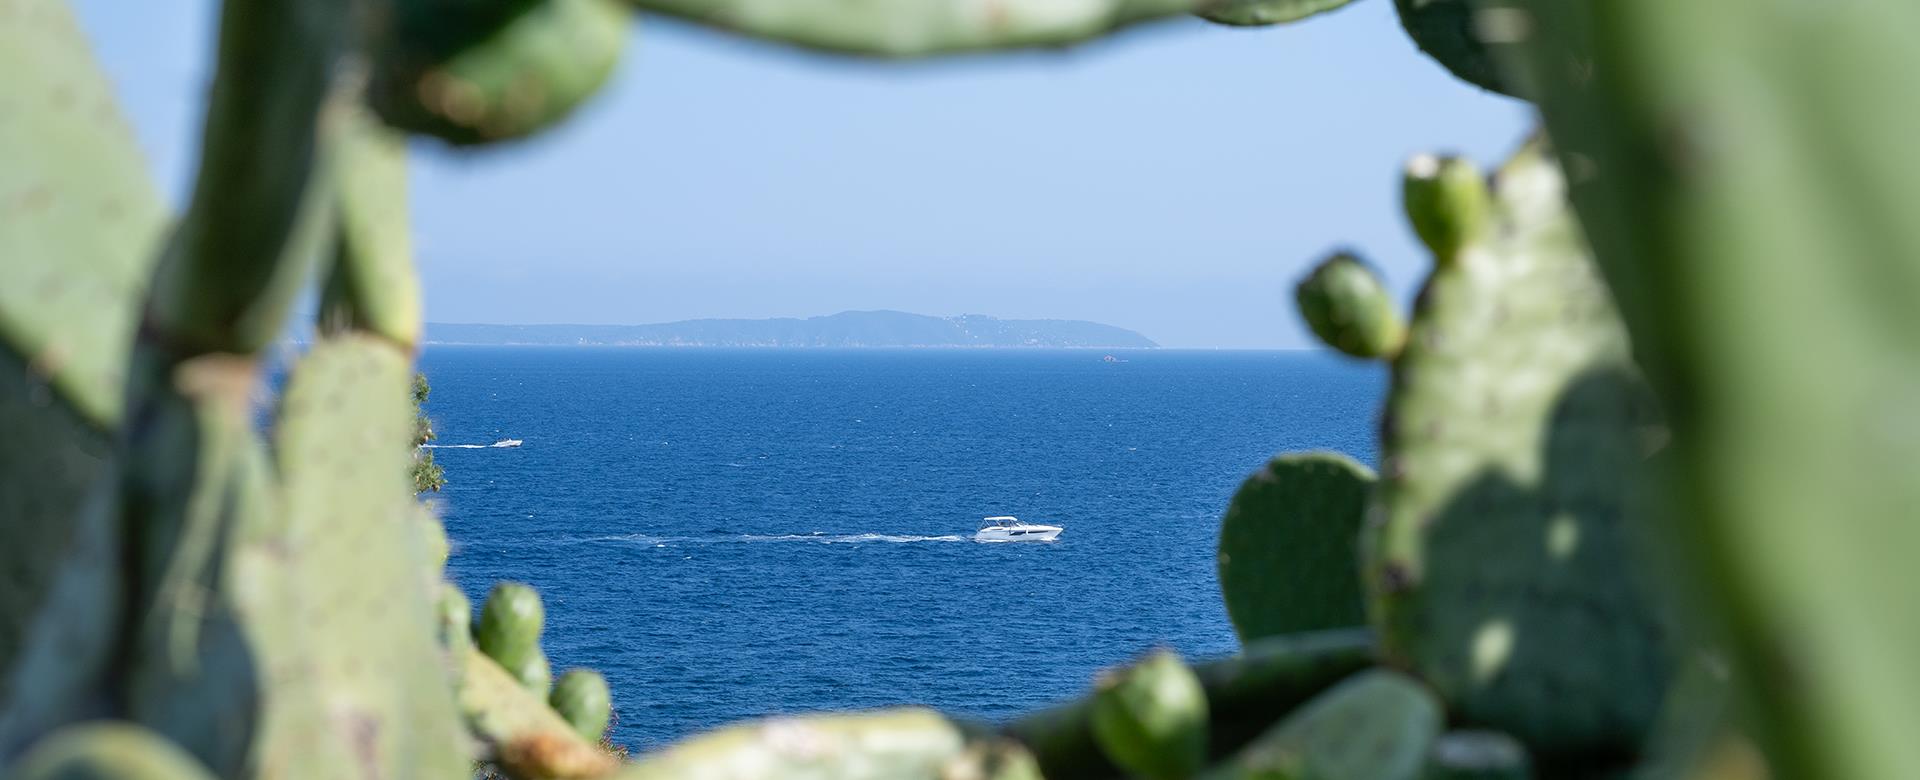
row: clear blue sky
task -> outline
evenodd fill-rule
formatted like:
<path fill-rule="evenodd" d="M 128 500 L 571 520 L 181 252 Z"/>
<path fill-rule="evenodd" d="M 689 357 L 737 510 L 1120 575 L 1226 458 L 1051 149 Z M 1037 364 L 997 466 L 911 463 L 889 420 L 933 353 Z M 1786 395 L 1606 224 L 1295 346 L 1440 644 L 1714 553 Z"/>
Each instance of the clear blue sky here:
<path fill-rule="evenodd" d="M 1290 286 L 1312 261 L 1335 246 L 1355 246 L 1384 269 L 1394 290 L 1409 296 L 1427 265 L 1399 214 L 1398 168 L 1415 151 L 1452 150 L 1491 164 L 1517 143 L 1532 124 L 1525 106 L 1457 82 L 1408 43 L 1387 0 L 1362 0 L 1341 11 L 1287 27 L 1241 30 L 1178 19 L 1075 49 L 906 64 L 838 59 L 735 38 L 652 17 L 640 20 L 627 58 L 607 89 L 565 127 L 522 145 L 464 154 L 420 143 L 413 167 L 413 214 L 430 321 L 638 323 L 701 317 L 804 316 L 878 307 L 924 313 L 1091 319 L 1138 330 L 1170 347 L 1310 347 L 1293 311 Z M 80 0 L 75 4 L 128 108 L 159 181 L 178 203 L 187 189 L 211 44 L 212 3 Z"/>

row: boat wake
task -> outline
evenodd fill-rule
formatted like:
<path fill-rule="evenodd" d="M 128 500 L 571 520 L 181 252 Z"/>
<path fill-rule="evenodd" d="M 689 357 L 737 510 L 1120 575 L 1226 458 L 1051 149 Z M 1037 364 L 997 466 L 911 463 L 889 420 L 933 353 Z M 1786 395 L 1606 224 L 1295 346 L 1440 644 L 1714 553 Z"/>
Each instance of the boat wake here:
<path fill-rule="evenodd" d="M 573 538 L 561 540 L 565 543 L 599 543 L 610 542 L 629 543 L 647 546 L 722 544 L 739 543 L 810 543 L 823 544 L 961 542 L 970 540 L 958 535 L 909 535 L 868 533 L 839 535 L 816 532 L 808 534 L 786 534 L 774 535 L 719 533 L 701 536 L 656 536 L 644 534 L 631 534 Z"/>
<path fill-rule="evenodd" d="M 447 449 L 477 449 L 500 448 L 516 448 L 522 445 L 524 441 L 517 439 L 503 439 L 490 444 L 422 444 L 422 448 Z"/>

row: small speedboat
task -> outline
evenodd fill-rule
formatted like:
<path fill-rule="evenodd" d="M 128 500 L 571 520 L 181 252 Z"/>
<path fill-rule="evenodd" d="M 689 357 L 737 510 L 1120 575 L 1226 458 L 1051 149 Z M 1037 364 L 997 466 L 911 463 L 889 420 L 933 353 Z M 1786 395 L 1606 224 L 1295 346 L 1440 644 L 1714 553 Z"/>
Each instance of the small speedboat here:
<path fill-rule="evenodd" d="M 1051 541 L 1061 533 L 1062 527 L 1047 525 L 1026 523 L 1012 516 L 997 516 L 984 518 L 983 524 L 974 536 L 975 541 L 986 542 L 1038 541 Z"/>
<path fill-rule="evenodd" d="M 519 439 L 501 439 L 488 446 L 495 448 L 507 448 L 518 447 L 522 445 L 523 441 Z"/>

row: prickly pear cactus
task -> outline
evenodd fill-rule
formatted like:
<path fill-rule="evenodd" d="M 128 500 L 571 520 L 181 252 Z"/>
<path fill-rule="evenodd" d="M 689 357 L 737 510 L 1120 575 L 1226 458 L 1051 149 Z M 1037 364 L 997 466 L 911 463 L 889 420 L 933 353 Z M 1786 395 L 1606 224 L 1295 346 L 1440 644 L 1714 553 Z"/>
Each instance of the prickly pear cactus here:
<path fill-rule="evenodd" d="M 1443 724 L 1443 711 L 1432 693 L 1416 681 L 1393 671 L 1375 670 L 1354 676 L 1321 694 L 1251 744 L 1212 777 L 1223 778 L 1315 778 L 1319 780 L 1417 780 L 1428 751 Z"/>
<path fill-rule="evenodd" d="M 480 618 L 474 629 L 476 646 L 503 667 L 517 673 L 541 654 L 540 641 L 544 620 L 544 608 L 537 591 L 523 583 L 503 582 L 493 587 L 483 605 Z"/>
<path fill-rule="evenodd" d="M 368 94 L 370 103 L 383 120 L 396 128 L 431 135 L 458 145 L 480 144 L 524 137 L 563 120 L 603 85 L 615 68 L 631 34 L 629 5 L 619 0 L 492 0 L 453 4 L 444 0 L 397 0 L 393 26 L 374 53 L 374 73 Z"/>
<path fill-rule="evenodd" d="M 679 742 L 646 758 L 614 776 L 618 780 L 677 780 L 690 777 L 830 777 L 839 780 L 891 780 L 898 778 L 955 776 L 946 774 L 950 767 L 974 766 L 963 730 L 937 713 L 921 708 L 903 708 L 854 714 L 783 717 L 725 728 Z"/>
<path fill-rule="evenodd" d="M 60 0 L 18 0 L 9 4 L 0 34 L 0 106 L 7 106 L 0 130 L 0 286 L 0 427 L 15 444 L 0 451 L 0 572 L 0 670 L 10 670 L 26 644 L 24 632 L 47 598 L 54 576 L 75 543 L 73 522 L 102 478 L 123 401 L 126 365 L 138 305 L 166 214 L 133 137 L 75 19 Z M 8 710 L 9 684 L 0 675 L 0 711 Z"/>
<path fill-rule="evenodd" d="M 1104 754 L 1130 775 L 1157 780 L 1176 780 L 1194 775 L 1205 763 L 1208 738 L 1207 701 L 1199 680 L 1175 653 L 1160 649 L 1128 668 L 1107 673 L 1099 682 L 1093 699 L 1092 720 L 1094 735 Z"/>
<path fill-rule="evenodd" d="M 615 759 L 578 733 L 574 725 L 550 708 L 545 698 L 530 691 L 491 658 L 475 649 L 466 654 L 458 700 L 471 733 L 482 743 L 485 757 L 520 778 L 593 777 L 614 769 Z"/>
<path fill-rule="evenodd" d="M 1511 95 L 1519 95 L 1512 80 L 1486 42 L 1489 35 L 1501 39 L 1514 34 L 1524 35 L 1524 30 L 1510 30 L 1503 25 L 1524 25 L 1523 19 L 1486 13 L 1476 0 L 1394 0 L 1402 26 L 1419 48 L 1459 78 L 1485 89 Z"/>
<path fill-rule="evenodd" d="M 1326 452 L 1280 456 L 1249 478 L 1236 493 L 1222 521 L 1218 553 L 1218 576 L 1229 616 L 1242 642 L 1299 632 L 1360 626 L 1366 619 L 1358 566 L 1357 540 L 1366 501 L 1375 479 L 1371 470 L 1341 455 Z"/>
<path fill-rule="evenodd" d="M 1262 26 L 1294 22 L 1310 16 L 1343 7 L 1353 0 L 1228 0 L 1201 11 L 1196 14 L 1209 21 L 1230 26 Z"/>
<path fill-rule="evenodd" d="M 1419 299 L 1406 346 L 1395 362 L 1383 430 L 1382 478 L 1368 520 L 1366 577 L 1384 653 L 1390 661 L 1428 680 L 1464 722 L 1500 728 L 1542 751 L 1630 753 L 1637 749 L 1659 707 L 1668 675 L 1663 625 L 1639 576 L 1629 534 L 1654 409 L 1635 375 L 1624 330 L 1565 204 L 1565 184 L 1542 142 L 1531 143 L 1498 172 L 1489 225 L 1460 246 L 1436 245 L 1437 265 Z M 1425 160 L 1410 166 L 1410 192 L 1434 189 L 1422 180 L 1456 180 L 1466 162 Z M 1410 200 L 1414 207 L 1474 202 L 1474 198 Z M 1442 215 L 1414 215 L 1415 224 L 1447 222 Z"/>
<path fill-rule="evenodd" d="M 600 673 L 587 669 L 571 669 L 560 677 L 548 699 L 555 711 L 570 724 L 586 741 L 597 742 L 605 733 L 611 714 L 611 696 L 606 680 Z"/>
<path fill-rule="evenodd" d="M 1296 286 L 1296 301 L 1302 316 L 1314 333 L 1326 344 L 1350 356 L 1367 359 L 1389 358 L 1398 352 L 1405 338 L 1405 328 L 1396 305 L 1373 270 L 1356 256 L 1341 251 L 1322 261 Z"/>
<path fill-rule="evenodd" d="M 6 772 L 6 776 L 18 780 L 214 780 L 214 776 L 171 741 L 138 725 L 118 722 L 100 722 L 66 728 L 43 740 Z"/>
<path fill-rule="evenodd" d="M 1594 174 L 1577 180 L 1574 201 L 1595 239 L 1600 264 L 1620 300 L 1642 364 L 1674 414 L 1673 544 L 1727 636 L 1727 650 L 1740 687 L 1751 692 L 1758 737 L 1781 777 L 1899 777 L 1920 774 L 1920 742 L 1898 724 L 1920 722 L 1920 628 L 1873 606 L 1912 603 L 1920 594 L 1908 557 L 1920 544 L 1920 436 L 1913 435 L 1920 360 L 1913 335 L 1920 331 L 1920 221 L 1911 217 L 1920 175 L 1920 105 L 1911 100 L 1920 4 L 1893 0 L 1810 6 L 1789 0 L 1526 2 L 1536 34 L 1520 42 L 1541 91 L 1538 100 L 1568 168 Z M 1591 36 L 1601 57 L 1577 80 L 1561 72 L 1559 53 Z"/>
<path fill-rule="evenodd" d="M 1500 732 L 1488 731 L 1457 731 L 1444 734 L 1433 743 L 1428 755 L 1423 780 L 1526 780 L 1533 776 L 1531 761 L 1525 747 L 1512 737 Z"/>

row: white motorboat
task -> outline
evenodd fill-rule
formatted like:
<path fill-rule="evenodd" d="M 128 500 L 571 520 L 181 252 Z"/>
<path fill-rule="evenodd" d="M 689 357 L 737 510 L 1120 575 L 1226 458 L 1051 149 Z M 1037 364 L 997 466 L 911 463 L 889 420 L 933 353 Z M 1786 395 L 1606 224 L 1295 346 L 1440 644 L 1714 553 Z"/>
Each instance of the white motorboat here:
<path fill-rule="evenodd" d="M 518 447 L 522 445 L 523 441 L 519 439 L 502 439 L 488 446 L 495 448 L 507 448 Z"/>
<path fill-rule="evenodd" d="M 974 536 L 975 541 L 988 542 L 1038 541 L 1051 541 L 1061 533 L 1062 528 L 1057 526 L 1025 523 L 1012 516 L 997 516 L 984 518 L 983 524 Z"/>

